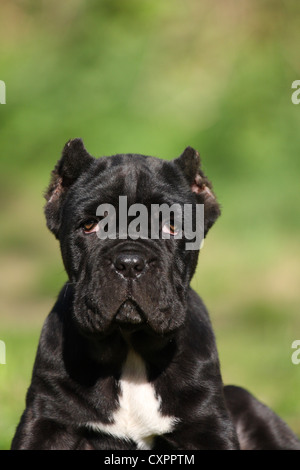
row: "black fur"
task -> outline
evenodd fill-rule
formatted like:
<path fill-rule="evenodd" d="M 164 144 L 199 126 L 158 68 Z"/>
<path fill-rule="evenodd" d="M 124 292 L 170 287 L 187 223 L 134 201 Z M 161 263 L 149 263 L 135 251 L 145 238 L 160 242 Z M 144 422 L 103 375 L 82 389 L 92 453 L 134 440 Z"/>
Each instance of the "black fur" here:
<path fill-rule="evenodd" d="M 209 182 L 200 168 L 200 158 L 196 151 L 188 147 L 178 159 L 170 162 L 140 155 L 118 155 L 97 160 L 89 155 L 79 138 L 66 144 L 62 157 L 54 169 L 51 182 L 47 192 L 45 212 L 48 226 L 60 242 L 63 260 L 69 278 L 43 327 L 24 412 L 12 443 L 12 449 L 137 449 L 137 443 L 129 438 L 117 438 L 103 432 L 95 432 L 85 425 L 92 422 L 110 423 L 114 412 L 119 408 L 120 388 L 119 381 L 129 348 L 141 356 L 146 364 L 148 379 L 161 399 L 161 415 L 176 417 L 177 423 L 171 432 L 154 436 L 152 449 L 238 449 L 240 445 L 251 448 L 299 448 L 299 442 L 287 427 L 270 411 L 241 389 L 223 388 L 216 345 L 208 314 L 201 300 L 189 285 L 197 264 L 198 252 L 185 250 L 185 240 L 153 240 L 149 239 L 100 241 L 95 233 L 87 234 L 83 232 L 83 223 L 95 217 L 97 206 L 103 202 L 118 206 L 118 195 L 127 195 L 129 204 L 142 203 L 148 207 L 154 203 L 204 204 L 205 221 L 204 230 L 205 236 L 221 212 Z M 139 277 L 123 277 L 117 271 L 116 258 L 124 253 L 142 261 L 143 271 Z"/>

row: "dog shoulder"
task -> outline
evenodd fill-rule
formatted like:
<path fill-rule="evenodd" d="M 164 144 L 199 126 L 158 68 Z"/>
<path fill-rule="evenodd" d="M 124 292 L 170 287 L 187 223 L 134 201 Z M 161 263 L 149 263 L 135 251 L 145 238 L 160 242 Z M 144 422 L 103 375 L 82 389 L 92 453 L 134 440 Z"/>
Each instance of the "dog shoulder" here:
<path fill-rule="evenodd" d="M 187 305 L 188 311 L 191 315 L 192 318 L 194 318 L 199 321 L 200 320 L 206 324 L 210 326 L 211 325 L 208 311 L 201 297 L 191 288 L 189 288 L 187 295 Z"/>

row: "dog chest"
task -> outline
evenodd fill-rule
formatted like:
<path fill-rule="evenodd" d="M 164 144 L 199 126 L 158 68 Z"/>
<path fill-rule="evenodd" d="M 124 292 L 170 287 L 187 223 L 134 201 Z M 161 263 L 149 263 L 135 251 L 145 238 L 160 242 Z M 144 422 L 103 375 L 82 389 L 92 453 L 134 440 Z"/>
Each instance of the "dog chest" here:
<path fill-rule="evenodd" d="M 104 424 L 100 422 L 94 423 L 88 423 L 88 426 L 97 431 L 104 432 L 119 438 L 127 439 L 131 439 L 136 442 L 139 449 L 151 449 L 153 439 L 155 435 L 161 435 L 172 430 L 176 422 L 176 418 L 169 416 L 163 416 L 160 410 L 161 402 L 161 398 L 157 395 L 153 386 L 148 380 L 145 365 L 141 357 L 130 350 L 123 368 L 120 383 L 119 407 L 114 413 L 109 424 Z"/>

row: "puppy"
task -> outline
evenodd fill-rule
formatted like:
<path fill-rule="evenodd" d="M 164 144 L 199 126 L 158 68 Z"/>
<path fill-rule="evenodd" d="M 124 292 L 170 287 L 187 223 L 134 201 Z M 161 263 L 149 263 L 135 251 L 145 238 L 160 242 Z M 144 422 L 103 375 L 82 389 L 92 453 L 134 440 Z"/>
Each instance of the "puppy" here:
<path fill-rule="evenodd" d="M 207 311 L 202 301 L 189 285 L 197 264 L 200 243 L 221 212 L 210 183 L 200 168 L 200 159 L 196 151 L 188 147 L 178 159 L 167 161 L 141 155 L 127 154 L 95 159 L 86 150 L 80 138 L 67 143 L 54 170 L 46 196 L 45 212 L 48 226 L 59 241 L 64 265 L 69 279 L 43 326 L 26 403 L 26 407 L 12 443 L 12 449 L 108 449 L 112 450 L 139 449 L 269 449 L 300 449 L 299 441 L 278 417 L 244 390 L 236 387 L 223 387 L 215 339 Z M 157 210 L 150 222 L 157 223 L 157 237 L 148 236 L 151 229 L 143 227 L 143 236 L 129 236 L 150 220 L 149 213 L 153 208 L 176 207 L 180 212 L 167 220 Z M 188 210 L 192 220 L 190 226 L 176 227 L 184 216 L 180 209 Z M 134 218 L 137 206 L 144 215 L 140 220 Z M 105 225 L 116 230 L 105 238 Z M 107 217 L 111 209 L 118 213 L 118 218 Z M 124 200 L 129 213 L 124 214 Z M 199 226 L 202 237 L 196 237 Z"/>

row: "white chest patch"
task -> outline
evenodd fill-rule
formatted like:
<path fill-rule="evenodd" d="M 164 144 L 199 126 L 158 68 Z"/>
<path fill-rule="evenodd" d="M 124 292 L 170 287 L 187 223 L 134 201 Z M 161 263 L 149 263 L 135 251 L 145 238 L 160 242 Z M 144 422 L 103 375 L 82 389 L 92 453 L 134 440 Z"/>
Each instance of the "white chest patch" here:
<path fill-rule="evenodd" d="M 144 362 L 136 353 L 130 350 L 123 368 L 120 383 L 119 407 L 114 414 L 109 424 L 104 424 L 100 422 L 90 422 L 86 424 L 94 430 L 104 432 L 120 438 L 134 440 L 137 444 L 139 449 L 151 449 L 153 439 L 155 435 L 160 435 L 171 431 L 178 420 L 174 417 L 168 416 L 163 416 L 160 411 L 161 399 L 155 393 L 154 387 L 148 381 Z"/>

